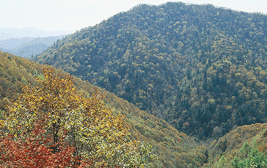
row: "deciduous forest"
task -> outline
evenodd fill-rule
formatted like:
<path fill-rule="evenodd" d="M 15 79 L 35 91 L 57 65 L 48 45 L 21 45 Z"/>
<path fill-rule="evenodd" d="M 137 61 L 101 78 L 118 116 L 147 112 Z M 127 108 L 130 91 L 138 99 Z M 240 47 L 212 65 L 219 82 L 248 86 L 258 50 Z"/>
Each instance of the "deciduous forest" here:
<path fill-rule="evenodd" d="M 127 12 L 120 13 L 93 27 L 86 28 L 67 37 L 32 59 L 40 63 L 46 63 L 62 69 L 93 84 L 103 88 L 134 104 L 142 110 L 146 110 L 156 116 L 165 120 L 179 130 L 199 138 L 218 137 L 224 135 L 234 127 L 249 124 L 266 122 L 265 106 L 266 102 L 266 60 L 267 32 L 266 28 L 267 20 L 266 14 L 253 14 L 233 11 L 228 9 L 216 8 L 211 5 L 187 5 L 183 3 L 167 3 L 159 6 L 140 5 Z"/>
<path fill-rule="evenodd" d="M 27 60 L 11 54 L 0 51 L 0 115 L 1 135 L 0 166 L 29 167 L 33 165 L 44 166 L 51 163 L 56 167 L 180 167 L 232 167 L 236 168 L 251 167 L 267 167 L 267 113 L 266 109 L 267 103 L 267 16 L 263 14 L 239 12 L 210 5 L 195 5 L 172 2 L 160 5 L 139 5 L 126 12 L 121 12 L 94 26 L 82 29 L 59 40 L 43 52 Z"/>

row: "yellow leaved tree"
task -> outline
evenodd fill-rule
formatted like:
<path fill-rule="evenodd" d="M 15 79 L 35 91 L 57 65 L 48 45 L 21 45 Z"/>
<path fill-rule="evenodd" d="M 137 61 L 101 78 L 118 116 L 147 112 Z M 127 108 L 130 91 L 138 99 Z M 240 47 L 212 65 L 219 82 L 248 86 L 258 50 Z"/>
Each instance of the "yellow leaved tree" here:
<path fill-rule="evenodd" d="M 56 73 L 53 68 L 47 67 L 43 71 L 43 75 L 37 78 L 37 86 L 33 87 L 25 86 L 22 94 L 19 99 L 10 105 L 8 110 L 5 114 L 5 119 L 2 125 L 6 133 L 10 133 L 16 138 L 27 137 L 35 124 L 42 120 L 44 124 L 45 133 L 37 136 L 52 136 L 54 146 L 52 148 L 54 153 L 59 152 L 58 142 L 63 141 L 70 145 L 75 147 L 75 155 L 88 161 L 92 167 L 140 167 L 144 166 L 146 158 L 150 156 L 151 152 L 148 148 L 138 141 L 132 140 L 129 137 L 130 134 L 127 127 L 123 123 L 123 115 L 114 116 L 109 108 L 106 107 L 100 94 L 95 94 L 87 98 L 74 87 L 71 76 L 64 76 Z M 41 138 L 39 137 L 31 137 L 34 138 Z"/>

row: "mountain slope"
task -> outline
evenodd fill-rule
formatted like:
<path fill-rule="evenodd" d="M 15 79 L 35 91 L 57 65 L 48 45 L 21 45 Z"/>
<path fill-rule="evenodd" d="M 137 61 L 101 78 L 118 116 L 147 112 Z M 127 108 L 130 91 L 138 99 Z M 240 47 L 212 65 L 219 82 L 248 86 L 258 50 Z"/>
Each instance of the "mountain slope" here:
<path fill-rule="evenodd" d="M 201 138 L 210 137 L 218 137 L 225 134 L 235 126 L 267 121 L 265 106 L 266 102 L 267 29 L 267 15 L 238 12 L 221 8 L 216 8 L 211 5 L 187 5 L 183 3 L 167 3 L 159 6 L 140 5 L 127 12 L 120 13 L 93 27 L 83 29 L 61 40 L 33 59 L 40 63 L 46 63 L 62 69 L 72 74 L 110 91 L 136 105 L 141 109 L 146 110 L 170 123 L 178 129 Z"/>
<path fill-rule="evenodd" d="M 194 165 L 198 167 L 204 164 L 205 158 L 204 152 L 207 149 L 203 146 L 198 146 L 194 139 L 181 132 L 179 132 L 173 127 L 165 121 L 137 108 L 136 106 L 114 95 L 114 94 L 92 85 L 90 83 L 83 81 L 79 78 L 73 77 L 73 81 L 76 87 L 87 96 L 89 96 L 94 93 L 96 88 L 98 88 L 98 92 L 106 97 L 105 100 L 114 113 L 115 114 L 119 113 L 125 115 L 126 124 L 129 125 L 130 130 L 132 133 L 132 138 L 139 137 L 139 139 L 153 146 L 153 150 L 158 156 L 158 160 L 150 161 L 149 163 L 151 167 L 187 167 L 188 164 Z M 7 53 L 0 51 L 0 57 L 1 61 L 0 66 L 0 106 L 2 111 L 5 110 L 5 106 L 9 101 L 16 100 L 21 92 L 21 86 L 26 84 L 35 85 L 36 83 L 35 76 L 42 76 L 42 69 L 44 65 L 32 62 L 26 59 Z M 67 73 L 61 70 L 56 69 L 57 72 L 67 75 Z M 1 118 L 1 112 L 0 114 L 0 120 Z"/>
<path fill-rule="evenodd" d="M 218 139 L 213 141 L 209 150 L 209 164 L 207 164 L 203 167 L 238 167 L 242 168 L 247 166 L 241 164 L 244 160 L 248 163 L 250 168 L 253 163 L 255 167 L 266 167 L 267 165 L 267 126 L 266 124 L 262 124 L 256 123 L 258 124 L 247 125 L 239 127 L 222 137 Z"/>

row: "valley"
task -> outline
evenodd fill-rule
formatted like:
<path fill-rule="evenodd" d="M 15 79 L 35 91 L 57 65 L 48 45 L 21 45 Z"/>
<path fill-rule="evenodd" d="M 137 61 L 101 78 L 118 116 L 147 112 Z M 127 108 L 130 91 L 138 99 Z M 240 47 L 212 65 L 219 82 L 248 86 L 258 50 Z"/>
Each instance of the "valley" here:
<path fill-rule="evenodd" d="M 44 70 L 48 68 L 54 70 L 56 74 L 70 78 L 77 93 L 90 100 L 96 95 L 103 98 L 104 110 L 110 111 L 113 116 L 123 116 L 122 122 L 126 130 L 130 132 L 127 136 L 127 142 L 141 142 L 143 151 L 134 155 L 140 157 L 140 167 L 240 167 L 267 167 L 267 114 L 266 110 L 267 100 L 267 16 L 263 14 L 240 12 L 208 5 L 195 5 L 178 2 L 169 2 L 161 5 L 139 5 L 126 12 L 121 12 L 94 26 L 87 27 L 64 37 L 54 37 L 41 53 L 36 53 L 29 59 L 21 58 L 19 54 L 0 51 L 0 122 L 2 135 L 10 130 L 1 123 L 8 123 L 10 107 L 23 93 L 23 87 L 37 87 L 39 81 L 45 80 Z M 90 147 L 85 147 L 80 150 L 90 153 Z M 102 167 L 109 167 L 107 163 L 103 163 Z M 48 41 L 41 38 L 34 41 Z M 109 153 L 104 149 L 99 153 Z M 99 107 L 92 105 L 93 110 Z M 57 79 L 56 75 L 49 78 Z M 0 164 L 5 163 L 0 160 Z"/>

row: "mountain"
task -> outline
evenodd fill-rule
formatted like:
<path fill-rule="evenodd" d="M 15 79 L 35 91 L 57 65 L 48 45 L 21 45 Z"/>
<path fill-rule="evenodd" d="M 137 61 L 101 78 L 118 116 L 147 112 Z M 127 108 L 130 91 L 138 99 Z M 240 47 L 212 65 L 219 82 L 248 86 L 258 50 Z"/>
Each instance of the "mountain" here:
<path fill-rule="evenodd" d="M 10 52 L 11 53 L 15 54 L 21 57 L 29 57 L 33 55 L 39 54 L 40 53 L 49 47 L 50 46 L 48 46 L 44 44 L 36 44 L 32 45 L 26 46 L 22 48 L 20 48 Z"/>
<path fill-rule="evenodd" d="M 267 121 L 266 103 L 267 81 L 266 61 L 267 49 L 267 16 L 262 14 L 239 12 L 222 8 L 217 8 L 211 5 L 188 5 L 180 2 L 175 4 L 170 2 L 159 6 L 145 5 L 140 5 L 126 12 L 119 13 L 97 25 L 83 29 L 60 40 L 45 51 L 32 59 L 37 62 L 44 63 L 60 68 L 95 85 L 101 87 L 134 104 L 142 110 L 146 110 L 158 117 L 165 120 L 177 129 L 187 134 L 201 138 L 218 137 L 224 135 L 236 127 L 248 124 L 263 123 Z"/>
<path fill-rule="evenodd" d="M 11 53 L 22 57 L 29 57 L 40 53 L 46 49 L 54 43 L 61 39 L 65 37 L 65 35 L 60 35 L 62 36 L 43 37 L 29 38 L 30 37 L 18 38 L 13 38 L 0 41 L 0 49 L 5 52 Z"/>
<path fill-rule="evenodd" d="M 1 40 L 0 43 L 0 47 L 5 49 L 7 50 L 11 50 L 15 49 L 21 45 L 23 45 L 23 44 L 31 41 L 35 38 L 28 37 L 25 37 L 21 38 L 12 38 L 4 40 Z"/>
<path fill-rule="evenodd" d="M 22 29 L 8 28 L 0 28 L 0 40 L 4 40 L 12 38 L 22 38 L 26 37 L 30 38 L 35 37 L 43 37 L 56 36 L 60 36 L 69 34 L 75 32 L 73 31 L 46 31 L 37 29 L 35 28 L 30 27 Z"/>
<path fill-rule="evenodd" d="M 235 129 L 229 133 L 222 137 L 212 142 L 209 151 L 209 163 L 204 165 L 203 167 L 207 167 L 211 168 L 215 167 L 219 168 L 224 167 L 235 167 L 239 168 L 250 167 L 267 167 L 267 126 L 266 124 L 260 124 L 258 123 L 256 124 L 241 126 Z"/>
<path fill-rule="evenodd" d="M 92 95 L 97 87 L 98 93 L 99 93 L 105 96 L 105 100 L 108 107 L 111 108 L 114 114 L 121 114 L 125 115 L 126 124 L 128 125 L 132 134 L 132 138 L 138 138 L 151 146 L 154 152 L 158 156 L 158 160 L 149 161 L 149 167 L 187 167 L 189 163 L 193 166 L 199 167 L 204 164 L 206 157 L 204 154 L 207 148 L 198 144 L 194 138 L 190 137 L 183 133 L 178 131 L 165 121 L 154 116 L 146 112 L 141 110 L 134 105 L 126 101 L 107 91 L 82 80 L 76 77 L 73 77 L 73 81 L 76 87 L 87 96 Z M 42 70 L 45 66 L 5 52 L 0 51 L 0 110 L 0 121 L 2 118 L 1 111 L 6 110 L 5 106 L 9 101 L 17 100 L 18 96 L 22 93 L 21 86 L 28 85 L 32 86 L 36 85 L 36 76 L 41 77 L 42 75 Z M 57 68 L 55 72 L 67 75 L 69 74 Z"/>
<path fill-rule="evenodd" d="M 149 161 L 148 167 L 229 167 L 237 164 L 241 168 L 245 167 L 244 164 L 249 163 L 262 167 L 266 167 L 266 163 L 267 155 L 267 124 L 256 124 L 241 126 L 234 129 L 230 132 L 223 136 L 214 140 L 210 139 L 204 143 L 203 142 L 199 143 L 197 139 L 192 138 L 181 132 L 179 132 L 173 127 L 165 121 L 137 108 L 136 106 L 118 97 L 114 94 L 75 77 L 73 77 L 73 81 L 76 87 L 87 96 L 88 96 L 95 92 L 95 88 L 97 88 L 99 93 L 105 96 L 105 100 L 108 107 L 111 108 L 115 115 L 120 113 L 125 115 L 126 123 L 129 127 L 132 134 L 133 138 L 139 137 L 140 140 L 146 143 L 151 144 L 154 152 L 158 156 L 158 160 Z M 5 107 L 6 103 L 17 99 L 21 91 L 21 86 L 26 85 L 34 86 L 36 83 L 35 76 L 42 76 L 42 68 L 45 66 L 11 54 L 0 51 L 0 108 L 0 120 L 3 119 L 1 114 Z M 56 69 L 57 72 L 65 75 L 69 74 L 62 70 Z M 201 146 L 205 143 L 207 147 Z"/>

